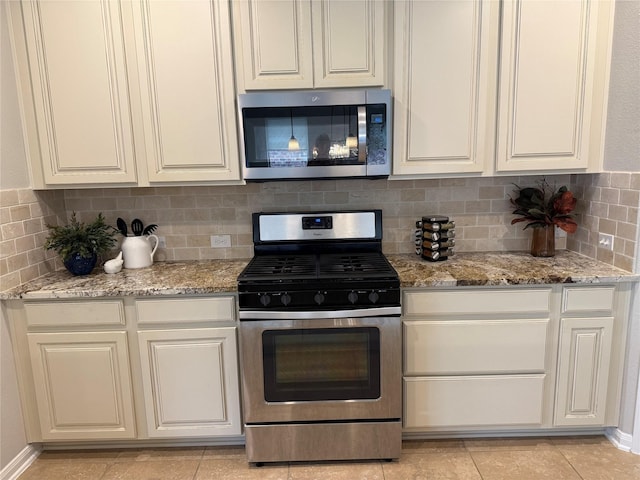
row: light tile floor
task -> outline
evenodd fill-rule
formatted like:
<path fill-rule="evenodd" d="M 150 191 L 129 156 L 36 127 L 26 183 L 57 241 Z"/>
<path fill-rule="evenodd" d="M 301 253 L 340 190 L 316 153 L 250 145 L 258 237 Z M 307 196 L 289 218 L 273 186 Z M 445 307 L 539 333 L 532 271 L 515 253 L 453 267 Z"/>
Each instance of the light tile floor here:
<path fill-rule="evenodd" d="M 400 461 L 386 462 L 373 461 L 355 462 L 282 463 L 257 467 L 247 463 L 243 447 L 211 447 L 70 451 L 46 451 L 20 476 L 19 480 L 302 480 L 428 480 L 435 479 L 468 480 L 640 480 L 640 456 L 618 450 L 602 436 L 581 437 L 502 439 L 430 440 L 404 441 Z"/>

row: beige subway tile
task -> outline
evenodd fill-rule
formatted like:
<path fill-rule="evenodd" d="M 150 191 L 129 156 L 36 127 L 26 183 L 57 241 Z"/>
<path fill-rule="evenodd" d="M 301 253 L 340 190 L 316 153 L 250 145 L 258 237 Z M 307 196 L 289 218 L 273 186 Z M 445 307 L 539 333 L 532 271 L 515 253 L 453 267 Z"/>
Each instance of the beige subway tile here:
<path fill-rule="evenodd" d="M 640 206 L 640 190 L 622 190 L 620 196 L 620 204 L 630 207 L 636 207 L 636 208 Z"/>
<path fill-rule="evenodd" d="M 26 283 L 39 277 L 40 273 L 39 269 L 37 265 L 33 265 L 22 269 L 19 271 L 20 275 L 20 279 L 22 284 Z"/>
<path fill-rule="evenodd" d="M 196 209 L 196 197 L 191 195 L 174 195 L 169 197 L 170 204 L 170 208 L 179 208 Z"/>
<path fill-rule="evenodd" d="M 16 251 L 18 253 L 25 252 L 36 248 L 35 239 L 35 235 L 26 235 L 15 239 Z"/>
<path fill-rule="evenodd" d="M 19 204 L 19 195 L 17 190 L 0 190 L 0 207 L 10 207 Z"/>
<path fill-rule="evenodd" d="M 10 240 L 6 240 L 0 241 L 0 258 L 5 258 L 9 256 L 17 254 L 14 238 Z"/>
<path fill-rule="evenodd" d="M 199 196 L 195 197 L 196 201 L 196 207 L 201 208 L 214 208 L 222 206 L 222 195 L 206 195 L 204 196 Z"/>
<path fill-rule="evenodd" d="M 322 205 L 324 198 L 324 192 L 315 192 L 311 191 L 309 192 L 300 192 L 299 197 L 300 204 L 305 206 L 309 206 L 313 208 Z"/>
<path fill-rule="evenodd" d="M 173 254 L 174 260 L 196 260 L 200 259 L 199 254 L 199 248 L 173 248 Z"/>
<path fill-rule="evenodd" d="M 40 218 L 36 218 L 24 221 L 23 223 L 25 234 L 32 234 L 42 232 L 45 228 L 44 224 L 41 217 Z"/>
<path fill-rule="evenodd" d="M 486 212 L 490 210 L 490 202 L 487 200 L 483 200 L 481 201 L 469 201 L 465 202 L 465 213 L 482 213 Z"/>
<path fill-rule="evenodd" d="M 45 253 L 43 249 L 39 248 L 35 248 L 27 252 L 28 260 L 29 265 L 36 265 L 40 263 L 45 261 Z"/>
<path fill-rule="evenodd" d="M 12 207 L 0 207 L 0 225 L 2 224 L 9 223 L 11 220 L 11 208 L 14 208 Z"/>
<path fill-rule="evenodd" d="M 210 236 L 208 235 L 189 235 L 187 238 L 187 247 L 210 247 L 211 243 Z"/>
<path fill-rule="evenodd" d="M 6 258 L 7 266 L 9 271 L 17 271 L 21 269 L 26 268 L 29 266 L 28 258 L 28 254 L 25 252 L 23 252 Z"/>
<path fill-rule="evenodd" d="M 27 204 L 34 203 L 38 201 L 38 199 L 35 193 L 32 189 L 22 189 L 18 190 L 18 200 L 20 204 Z"/>
<path fill-rule="evenodd" d="M 614 254 L 613 265 L 629 272 L 633 272 L 633 258 L 620 254 Z"/>
<path fill-rule="evenodd" d="M 121 197 L 116 197 L 116 210 L 121 213 L 117 214 L 120 216 L 128 216 L 130 212 L 124 213 L 124 211 L 128 211 L 143 210 L 143 197 L 131 196 L 125 196 Z"/>
<path fill-rule="evenodd" d="M 610 186 L 614 188 L 621 189 L 625 189 L 630 188 L 631 174 L 627 172 L 612 172 L 610 176 Z"/>
<path fill-rule="evenodd" d="M 20 279 L 20 272 L 9 272 L 0 276 L 0 291 L 7 291 L 17 287 L 21 284 Z"/>
<path fill-rule="evenodd" d="M 600 218 L 598 222 L 598 232 L 603 233 L 614 235 L 616 234 L 616 222 L 608 219 Z"/>
<path fill-rule="evenodd" d="M 153 196 L 148 196 L 143 198 L 143 208 L 146 210 L 161 210 L 170 209 L 170 198 L 162 196 L 155 195 Z"/>
<path fill-rule="evenodd" d="M 479 187 L 478 192 L 478 199 L 501 199 L 505 198 L 505 188 L 502 186 L 487 186 L 485 187 Z"/>
<path fill-rule="evenodd" d="M 7 260 L 6 258 L 0 258 L 0 276 L 2 276 L 7 275 L 10 271 L 8 267 Z M 0 289 L 1 291 L 1 287 Z"/>
<path fill-rule="evenodd" d="M 635 224 L 623 222 L 617 222 L 616 236 L 632 241 L 636 239 L 637 232 L 638 226 Z"/>
<path fill-rule="evenodd" d="M 14 222 L 26 220 L 31 218 L 30 209 L 29 205 L 19 205 L 17 206 L 10 207 L 10 213 L 11 221 Z"/>
<path fill-rule="evenodd" d="M 608 210 L 608 214 L 607 218 L 610 220 L 621 221 L 626 221 L 628 217 L 627 211 L 627 207 L 619 205 L 610 205 Z"/>
<path fill-rule="evenodd" d="M 622 240 L 624 244 L 623 254 L 630 257 L 634 257 L 635 254 L 636 242 L 634 241 L 622 239 Z"/>
<path fill-rule="evenodd" d="M 400 191 L 400 200 L 404 202 L 414 201 L 421 202 L 425 201 L 425 189 L 406 189 Z"/>
<path fill-rule="evenodd" d="M 619 204 L 620 198 L 620 190 L 615 188 L 602 188 L 601 193 L 601 201 L 606 203 L 610 205 L 614 205 Z"/>
<path fill-rule="evenodd" d="M 640 190 L 640 172 L 636 172 L 638 173 L 633 173 L 631 174 L 630 183 L 630 188 L 636 190 Z"/>
<path fill-rule="evenodd" d="M 594 174 L 593 183 L 595 185 L 603 187 L 607 187 L 611 186 L 610 173 L 606 172 L 604 172 L 600 173 Z"/>
<path fill-rule="evenodd" d="M 24 227 L 22 222 L 14 222 L 10 223 L 1 225 L 0 230 L 1 236 L 2 234 L 1 240 L 7 240 L 14 239 L 20 237 L 24 235 Z"/>
<path fill-rule="evenodd" d="M 445 187 L 465 187 L 467 184 L 467 179 L 461 178 L 452 178 L 450 179 L 441 179 L 440 182 L 440 186 Z"/>

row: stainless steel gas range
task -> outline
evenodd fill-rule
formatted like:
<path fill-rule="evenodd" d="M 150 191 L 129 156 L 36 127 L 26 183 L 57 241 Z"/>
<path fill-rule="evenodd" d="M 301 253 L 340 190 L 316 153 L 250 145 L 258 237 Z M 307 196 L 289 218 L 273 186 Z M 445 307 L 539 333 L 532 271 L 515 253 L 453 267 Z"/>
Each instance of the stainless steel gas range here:
<path fill-rule="evenodd" d="M 401 448 L 401 345 L 400 292 L 398 275 L 381 251 L 382 215 L 380 210 L 365 211 L 253 214 L 254 257 L 238 278 L 243 405 L 248 462 L 368 459 L 391 459 L 399 457 Z"/>

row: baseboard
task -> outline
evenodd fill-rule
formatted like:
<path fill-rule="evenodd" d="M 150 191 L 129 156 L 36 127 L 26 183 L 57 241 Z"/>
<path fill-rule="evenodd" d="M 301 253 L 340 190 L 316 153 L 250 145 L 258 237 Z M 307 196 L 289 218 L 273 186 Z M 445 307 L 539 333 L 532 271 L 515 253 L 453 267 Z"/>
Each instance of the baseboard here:
<path fill-rule="evenodd" d="M 40 445 L 35 444 L 33 445 L 28 445 L 8 464 L 0 471 L 0 480 L 16 480 L 38 457 L 41 451 Z"/>
<path fill-rule="evenodd" d="M 632 435 L 625 433 L 614 427 L 606 429 L 605 435 L 613 445 L 617 447 L 617 448 L 626 452 L 631 452 L 633 437 Z"/>

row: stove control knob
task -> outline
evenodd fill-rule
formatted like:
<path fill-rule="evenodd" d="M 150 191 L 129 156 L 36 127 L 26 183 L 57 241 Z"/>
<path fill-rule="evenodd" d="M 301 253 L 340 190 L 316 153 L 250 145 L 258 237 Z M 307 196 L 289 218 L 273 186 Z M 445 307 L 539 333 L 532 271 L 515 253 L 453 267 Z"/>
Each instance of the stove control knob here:
<path fill-rule="evenodd" d="M 379 299 L 379 295 L 376 291 L 372 291 L 369 295 L 368 297 L 371 302 L 375 304 Z"/>
<path fill-rule="evenodd" d="M 259 300 L 262 305 L 266 307 L 267 306 L 269 305 L 271 301 L 271 297 L 267 294 L 264 294 L 259 296 Z"/>
<path fill-rule="evenodd" d="M 348 295 L 348 299 L 351 304 L 355 304 L 356 303 L 358 299 L 358 295 L 357 292 L 353 291 L 351 291 Z"/>
<path fill-rule="evenodd" d="M 322 293 L 321 292 L 317 292 L 314 297 L 314 301 L 319 305 L 320 305 L 324 302 L 325 298 L 325 295 Z"/>
<path fill-rule="evenodd" d="M 281 302 L 284 306 L 286 306 L 291 303 L 291 297 L 289 294 L 285 293 L 283 294 L 282 294 L 280 298 Z"/>

